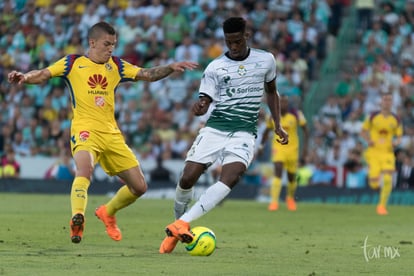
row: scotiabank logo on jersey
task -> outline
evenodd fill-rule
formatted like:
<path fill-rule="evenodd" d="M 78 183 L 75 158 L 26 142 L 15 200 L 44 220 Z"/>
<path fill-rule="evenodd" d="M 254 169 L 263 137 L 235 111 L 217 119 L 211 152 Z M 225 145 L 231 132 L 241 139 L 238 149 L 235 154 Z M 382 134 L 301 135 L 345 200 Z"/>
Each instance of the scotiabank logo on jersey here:
<path fill-rule="evenodd" d="M 95 74 L 91 76 L 90 76 L 88 80 L 88 84 L 92 89 L 96 89 L 98 86 L 102 89 L 105 90 L 108 84 L 107 79 L 106 77 L 101 75 L 102 74 Z"/>

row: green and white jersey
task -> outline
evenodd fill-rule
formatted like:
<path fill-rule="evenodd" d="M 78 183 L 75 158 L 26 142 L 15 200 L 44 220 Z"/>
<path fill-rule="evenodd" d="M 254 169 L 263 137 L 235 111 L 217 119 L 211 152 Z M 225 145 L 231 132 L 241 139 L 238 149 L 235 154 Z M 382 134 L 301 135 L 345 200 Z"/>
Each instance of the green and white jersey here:
<path fill-rule="evenodd" d="M 211 62 L 207 67 L 204 72 L 200 85 L 199 93 L 209 95 L 213 100 L 215 107 L 207 121 L 206 126 L 220 130 L 233 133 L 239 131 L 244 131 L 256 135 L 258 116 L 265 87 L 265 82 L 270 82 L 276 78 L 276 64 L 274 56 L 270 53 L 262 50 L 255 49 L 251 49 L 247 58 L 241 61 L 231 59 L 223 54 Z"/>

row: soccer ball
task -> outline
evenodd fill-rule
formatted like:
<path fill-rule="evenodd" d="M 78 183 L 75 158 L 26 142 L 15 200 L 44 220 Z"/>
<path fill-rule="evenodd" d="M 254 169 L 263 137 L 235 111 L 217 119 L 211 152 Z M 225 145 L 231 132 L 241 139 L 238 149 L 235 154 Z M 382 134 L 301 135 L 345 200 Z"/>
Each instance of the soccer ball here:
<path fill-rule="evenodd" d="M 215 250 L 216 246 L 216 237 L 213 231 L 206 227 L 198 226 L 191 229 L 190 231 L 194 234 L 194 238 L 192 242 L 186 245 L 185 247 L 188 253 L 193 256 L 208 256 L 212 254 Z"/>

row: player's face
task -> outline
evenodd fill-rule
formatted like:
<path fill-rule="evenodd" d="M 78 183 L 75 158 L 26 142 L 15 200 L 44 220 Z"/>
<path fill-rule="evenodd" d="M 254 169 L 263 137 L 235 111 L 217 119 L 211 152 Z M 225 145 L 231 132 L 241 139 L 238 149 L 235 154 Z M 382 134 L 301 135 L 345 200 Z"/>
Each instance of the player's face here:
<path fill-rule="evenodd" d="M 286 113 L 288 109 L 289 105 L 289 100 L 287 96 L 284 96 L 280 97 L 280 105 L 281 111 L 282 113 Z"/>
<path fill-rule="evenodd" d="M 391 94 L 387 94 L 382 96 L 382 100 L 381 105 L 382 103 L 382 108 L 387 111 L 390 111 L 392 109 L 393 99 Z"/>
<path fill-rule="evenodd" d="M 95 59 L 94 62 L 101 63 L 106 63 L 110 58 L 111 57 L 117 41 L 115 35 L 105 34 L 100 35 L 97 39 L 90 39 L 90 51 L 94 52 L 92 53 Z"/>
<path fill-rule="evenodd" d="M 224 34 L 225 38 L 225 42 L 227 47 L 229 50 L 229 55 L 232 59 L 241 60 L 239 59 L 244 59 L 246 56 L 248 51 L 247 46 L 247 33 L 238 32 L 236 33 L 226 33 Z"/>

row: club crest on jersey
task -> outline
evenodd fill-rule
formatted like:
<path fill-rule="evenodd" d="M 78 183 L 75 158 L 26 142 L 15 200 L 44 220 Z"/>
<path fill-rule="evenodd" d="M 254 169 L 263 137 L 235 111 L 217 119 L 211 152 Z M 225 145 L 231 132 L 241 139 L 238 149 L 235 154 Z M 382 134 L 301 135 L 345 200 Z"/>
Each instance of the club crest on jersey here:
<path fill-rule="evenodd" d="M 82 142 L 86 141 L 89 137 L 90 135 L 89 131 L 80 131 L 79 136 L 79 140 Z"/>
<path fill-rule="evenodd" d="M 246 67 L 245 69 L 244 65 L 240 65 L 238 69 L 238 73 L 240 76 L 244 76 L 247 72 Z"/>
<path fill-rule="evenodd" d="M 112 65 L 108 63 L 107 64 L 106 62 L 105 67 L 107 71 L 111 71 L 112 69 Z"/>
<path fill-rule="evenodd" d="M 107 80 L 108 79 L 100 74 L 95 74 L 91 76 L 90 76 L 88 80 L 88 85 L 93 89 L 97 88 L 97 86 L 99 86 L 103 89 L 105 90 L 108 84 Z"/>
<path fill-rule="evenodd" d="M 102 96 L 95 96 L 95 105 L 99 107 L 103 107 L 105 104 L 105 98 Z"/>

